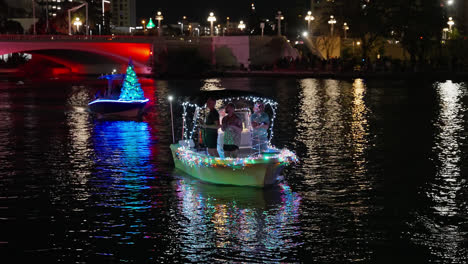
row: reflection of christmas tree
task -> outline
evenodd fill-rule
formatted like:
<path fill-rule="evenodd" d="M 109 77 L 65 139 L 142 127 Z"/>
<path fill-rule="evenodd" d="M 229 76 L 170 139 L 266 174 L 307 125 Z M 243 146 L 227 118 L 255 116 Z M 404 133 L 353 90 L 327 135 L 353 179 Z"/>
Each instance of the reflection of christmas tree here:
<path fill-rule="evenodd" d="M 125 78 L 119 99 L 128 101 L 131 100 L 143 100 L 145 99 L 144 94 L 135 72 L 134 70 L 134 66 L 131 60 L 130 61 L 127 70 Z"/>

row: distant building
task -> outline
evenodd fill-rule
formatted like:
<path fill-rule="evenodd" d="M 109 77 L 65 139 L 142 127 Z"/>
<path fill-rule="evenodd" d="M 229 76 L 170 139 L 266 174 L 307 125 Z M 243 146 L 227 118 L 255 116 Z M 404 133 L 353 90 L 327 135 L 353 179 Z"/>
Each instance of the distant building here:
<path fill-rule="evenodd" d="M 43 11 L 43 12 L 47 12 L 48 17 L 51 18 L 56 17 L 59 13 L 68 11 L 66 5 L 71 1 L 65 0 L 54 0 L 56 1 L 50 0 L 36 0 L 36 1 L 41 7 Z"/>
<path fill-rule="evenodd" d="M 136 27 L 136 0 L 111 0 L 112 24 L 116 27 Z"/>

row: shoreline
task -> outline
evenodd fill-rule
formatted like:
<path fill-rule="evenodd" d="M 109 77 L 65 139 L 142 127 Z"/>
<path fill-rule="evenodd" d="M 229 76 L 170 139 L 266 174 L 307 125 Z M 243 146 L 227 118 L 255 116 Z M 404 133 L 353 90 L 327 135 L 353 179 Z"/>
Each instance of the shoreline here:
<path fill-rule="evenodd" d="M 180 79 L 227 78 L 243 78 L 247 77 L 268 78 L 292 78 L 299 79 L 306 78 L 329 79 L 380 79 L 384 80 L 388 79 L 397 80 L 411 80 L 415 79 L 422 80 L 440 81 L 451 80 L 459 80 L 468 81 L 468 72 L 324 72 L 302 71 L 293 71 L 289 70 L 281 71 L 242 71 L 213 71 L 200 74 L 172 74 L 168 73 L 159 75 L 155 74 L 141 74 L 140 77 L 145 78 L 149 78 L 165 80 Z M 0 69 L 0 79 L 8 78 L 15 79 L 29 79 L 17 74 L 21 72 L 14 68 Z M 69 75 L 57 75 L 58 79 L 74 77 L 97 77 L 102 74 L 73 74 Z"/>
<path fill-rule="evenodd" d="M 301 71 L 229 71 L 217 72 L 216 71 L 198 75 L 170 74 L 159 75 L 155 78 L 160 79 L 193 78 L 221 78 L 225 77 L 229 78 L 238 77 L 248 77 L 271 78 L 292 78 L 301 79 L 306 78 L 329 79 L 355 79 L 359 78 L 364 79 L 380 79 L 384 80 L 388 79 L 397 80 L 405 80 L 420 79 L 436 81 L 439 80 L 445 81 L 446 80 L 464 80 L 468 81 L 468 72 L 323 72 Z"/>

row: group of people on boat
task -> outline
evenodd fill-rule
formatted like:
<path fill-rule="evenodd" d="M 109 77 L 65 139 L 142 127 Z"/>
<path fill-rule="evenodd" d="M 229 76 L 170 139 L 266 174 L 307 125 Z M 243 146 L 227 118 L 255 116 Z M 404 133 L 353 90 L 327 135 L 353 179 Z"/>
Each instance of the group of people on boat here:
<path fill-rule="evenodd" d="M 209 113 L 206 118 L 204 127 L 205 131 L 204 136 L 204 141 L 207 148 L 207 151 L 210 156 L 219 157 L 219 154 L 217 149 L 218 129 L 221 128 L 224 133 L 224 140 L 223 145 L 224 157 L 237 158 L 241 140 L 241 136 L 243 127 L 241 119 L 236 115 L 235 110 L 236 108 L 234 103 L 230 102 L 225 106 L 225 110 L 226 114 L 220 124 L 220 116 L 215 107 L 216 103 L 216 99 L 209 98 L 206 103 Z M 261 101 L 254 104 L 254 112 L 250 117 L 251 125 L 253 129 L 252 134 L 252 145 L 254 149 L 261 151 L 267 150 L 268 144 L 268 130 L 270 123 L 270 119 L 267 113 L 264 112 L 265 108 L 264 104 Z"/>

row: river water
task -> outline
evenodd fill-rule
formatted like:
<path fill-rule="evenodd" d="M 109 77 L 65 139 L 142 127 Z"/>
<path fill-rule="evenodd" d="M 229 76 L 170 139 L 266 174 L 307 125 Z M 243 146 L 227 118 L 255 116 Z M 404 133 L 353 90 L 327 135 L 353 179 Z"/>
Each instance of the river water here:
<path fill-rule="evenodd" d="M 402 261 L 416 263 L 466 263 L 468 259 L 468 142 L 468 90 L 466 83 L 445 82 L 276 78 L 234 78 L 195 80 L 141 80 L 145 93 L 151 100 L 149 113 L 140 121 L 94 120 L 87 111 L 86 105 L 105 84 L 87 77 L 83 79 L 55 80 L 21 84 L 0 80 L 0 250 L 2 263 L 19 263 L 23 261 L 40 261 L 72 263 L 184 263 L 188 262 L 269 263 L 396 263 Z M 277 147 L 287 147 L 297 152 L 300 162 L 285 169 L 282 182 L 270 188 L 262 189 L 221 186 L 202 183 L 174 169 L 168 146 L 172 142 L 169 106 L 166 99 L 169 94 L 177 96 L 219 88 L 251 90 L 274 97 L 279 103 L 273 142 Z M 181 108 L 175 105 L 176 119 Z"/>

